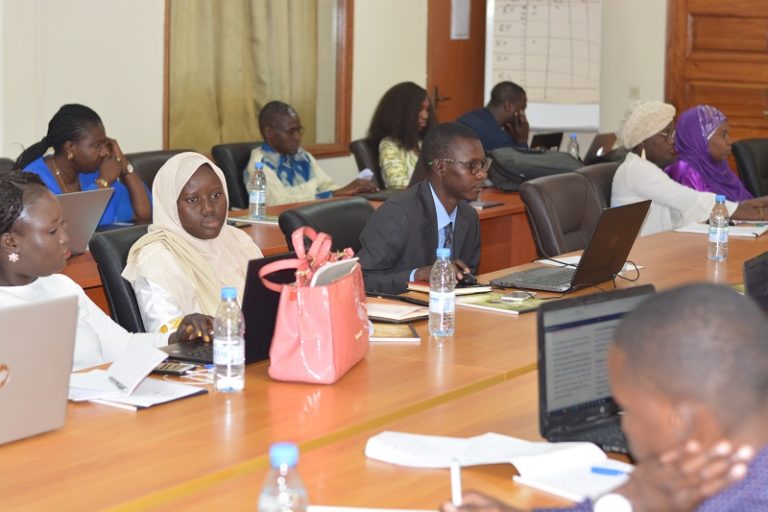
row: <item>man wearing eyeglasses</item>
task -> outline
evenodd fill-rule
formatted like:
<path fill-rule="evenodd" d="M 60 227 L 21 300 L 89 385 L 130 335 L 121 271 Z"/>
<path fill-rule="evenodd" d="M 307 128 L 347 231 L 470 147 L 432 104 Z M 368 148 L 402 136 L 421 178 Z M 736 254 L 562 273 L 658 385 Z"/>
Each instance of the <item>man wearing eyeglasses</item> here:
<path fill-rule="evenodd" d="M 340 189 L 334 182 L 320 167 L 315 158 L 301 147 L 301 138 L 304 131 L 299 116 L 292 107 L 282 101 L 271 101 L 264 106 L 259 115 L 259 126 L 265 143 L 252 151 L 247 165 L 244 171 L 244 180 L 247 185 L 256 162 L 264 162 L 263 170 L 267 179 L 267 206 L 274 205 L 309 201 L 337 196 L 348 196 L 377 191 L 376 181 L 356 179 Z"/>
<path fill-rule="evenodd" d="M 359 255 L 367 290 L 383 293 L 401 293 L 406 290 L 408 281 L 428 281 L 438 246 L 451 248 L 457 279 L 461 280 L 465 274 L 476 272 L 480 256 L 480 233 L 477 212 L 466 202 L 478 199 L 491 161 L 485 158 L 482 144 L 472 130 L 456 123 L 444 123 L 433 127 L 427 134 L 423 142 L 420 157 L 426 165 L 426 180 L 391 198 L 373 213 L 360 237 L 362 246 Z"/>

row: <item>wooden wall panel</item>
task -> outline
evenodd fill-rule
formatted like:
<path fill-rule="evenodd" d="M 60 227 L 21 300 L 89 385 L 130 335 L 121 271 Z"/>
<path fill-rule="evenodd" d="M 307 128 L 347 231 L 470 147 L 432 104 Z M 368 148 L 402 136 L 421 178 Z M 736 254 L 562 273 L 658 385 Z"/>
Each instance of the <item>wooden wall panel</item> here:
<path fill-rule="evenodd" d="M 764 54 L 768 48 L 768 41 L 765 36 L 768 31 L 768 18 L 720 17 L 691 15 L 691 27 L 692 37 L 690 55 L 694 54 L 698 51 L 710 50 L 732 52 L 745 52 L 759 55 Z M 739 37 L 733 37 L 733 34 L 739 34 Z"/>

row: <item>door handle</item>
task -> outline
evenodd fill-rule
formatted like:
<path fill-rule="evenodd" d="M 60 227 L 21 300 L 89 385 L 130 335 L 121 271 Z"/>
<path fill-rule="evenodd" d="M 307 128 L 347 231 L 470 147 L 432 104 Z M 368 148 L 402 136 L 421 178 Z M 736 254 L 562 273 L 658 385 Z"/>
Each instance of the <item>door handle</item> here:
<path fill-rule="evenodd" d="M 440 96 L 438 86 L 434 86 L 434 92 L 433 99 L 435 106 L 436 109 L 439 103 L 439 102 L 446 101 L 451 99 L 451 97 L 444 96 Z"/>

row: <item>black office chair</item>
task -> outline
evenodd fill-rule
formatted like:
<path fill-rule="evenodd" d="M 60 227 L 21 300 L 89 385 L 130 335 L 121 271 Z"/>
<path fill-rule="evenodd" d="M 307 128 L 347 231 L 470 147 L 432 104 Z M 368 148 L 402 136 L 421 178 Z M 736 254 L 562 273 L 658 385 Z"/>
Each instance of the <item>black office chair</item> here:
<path fill-rule="evenodd" d="M 221 168 L 224 173 L 229 194 L 229 203 L 230 208 L 249 208 L 248 194 L 243 179 L 243 172 L 253 150 L 261 146 L 262 142 L 258 141 L 256 142 L 247 142 L 220 144 L 212 147 L 212 156 L 215 163 Z"/>
<path fill-rule="evenodd" d="M 125 267 L 129 250 L 140 237 L 147 233 L 148 226 L 142 225 L 100 232 L 96 233 L 89 243 L 89 248 L 98 268 L 113 320 L 130 332 L 146 332 L 132 286 L 120 275 Z"/>
<path fill-rule="evenodd" d="M 585 248 L 600 216 L 603 198 L 598 196 L 593 186 L 583 174 L 574 172 L 556 175 L 538 178 L 524 182 L 520 187 L 520 196 L 525 205 L 527 214 L 539 256 L 545 258 Z"/>
<path fill-rule="evenodd" d="M 162 165 L 171 157 L 177 154 L 194 150 L 182 149 L 176 150 L 164 150 L 130 153 L 125 155 L 133 166 L 135 172 L 147 185 L 151 190 L 155 176 Z"/>
<path fill-rule="evenodd" d="M 14 160 L 7 158 L 0 158 L 0 172 L 4 171 L 13 170 Z"/>
<path fill-rule="evenodd" d="M 733 143 L 732 150 L 740 176 L 747 190 L 756 197 L 768 195 L 768 139 L 760 138 L 754 138 L 737 141 Z"/>
<path fill-rule="evenodd" d="M 575 172 L 584 176 L 591 184 L 596 195 L 600 201 L 601 208 L 605 208 L 610 206 L 613 178 L 620 163 L 618 162 L 607 162 L 597 164 L 589 165 L 579 168 Z"/>
<path fill-rule="evenodd" d="M 379 160 L 379 155 L 378 146 L 373 143 L 370 138 L 356 139 L 350 143 L 349 148 L 354 156 L 359 171 L 368 168 L 374 173 L 380 189 L 384 190 L 386 187 L 384 182 Z"/>
<path fill-rule="evenodd" d="M 304 226 L 312 227 L 315 231 L 329 234 L 333 238 L 332 251 L 338 251 L 350 247 L 357 253 L 360 248 L 359 237 L 374 209 L 367 200 L 361 197 L 350 197 L 318 202 L 309 204 L 293 209 L 282 212 L 278 219 L 280 228 L 285 236 L 290 251 L 294 250 L 291 238 L 292 233 L 298 228 Z"/>

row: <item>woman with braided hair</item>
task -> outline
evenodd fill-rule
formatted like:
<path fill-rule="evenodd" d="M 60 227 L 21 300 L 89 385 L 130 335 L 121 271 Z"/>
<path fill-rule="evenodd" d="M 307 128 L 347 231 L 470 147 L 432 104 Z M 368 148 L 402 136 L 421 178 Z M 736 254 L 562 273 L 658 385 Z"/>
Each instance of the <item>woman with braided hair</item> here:
<path fill-rule="evenodd" d="M 61 107 L 49 121 L 47 134 L 40 141 L 27 148 L 15 162 L 15 168 L 39 175 L 45 185 L 55 194 L 59 194 L 101 188 L 112 188 L 114 192 L 99 223 L 105 225 L 118 223 L 147 222 L 151 217 L 151 208 L 149 192 L 142 180 L 133 171 L 133 167 L 123 154 L 116 140 L 106 136 L 104 126 L 98 114 L 87 106 L 76 104 L 68 104 Z M 53 154 L 45 156 L 49 148 L 53 148 Z"/>

